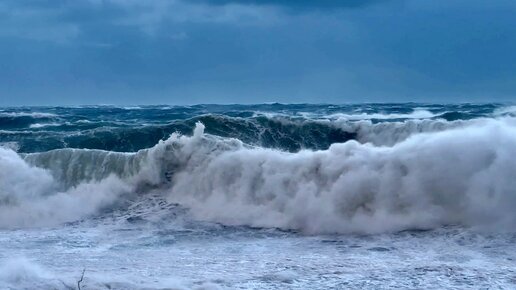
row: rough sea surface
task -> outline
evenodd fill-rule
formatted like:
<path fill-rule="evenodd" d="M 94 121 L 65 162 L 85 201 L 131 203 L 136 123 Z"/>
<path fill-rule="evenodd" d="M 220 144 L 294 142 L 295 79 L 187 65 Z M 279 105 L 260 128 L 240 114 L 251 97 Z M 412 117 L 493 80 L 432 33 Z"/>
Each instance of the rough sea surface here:
<path fill-rule="evenodd" d="M 76 289 L 84 271 L 80 289 L 485 289 L 516 289 L 516 107 L 509 104 L 406 104 L 350 104 L 346 105 L 270 104 L 248 105 L 36 107 L 0 108 L 0 289 Z"/>

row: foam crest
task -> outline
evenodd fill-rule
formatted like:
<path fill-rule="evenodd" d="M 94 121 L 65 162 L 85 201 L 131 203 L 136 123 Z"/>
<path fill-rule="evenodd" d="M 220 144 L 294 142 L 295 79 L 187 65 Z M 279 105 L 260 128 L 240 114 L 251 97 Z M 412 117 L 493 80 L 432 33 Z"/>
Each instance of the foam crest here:
<path fill-rule="evenodd" d="M 378 147 L 353 141 L 332 145 L 329 150 L 288 153 L 269 149 L 240 147 L 230 151 L 221 152 L 213 148 L 198 148 L 192 153 L 193 144 L 186 143 L 175 153 L 185 150 L 190 156 L 182 170 L 174 175 L 169 200 L 188 206 L 198 219 L 214 221 L 232 225 L 243 225 L 300 230 L 309 233 L 340 233 L 355 232 L 370 233 L 411 229 L 432 228 L 444 225 L 457 224 L 468 226 L 491 227 L 513 226 L 516 218 L 512 209 L 516 202 L 516 180 L 513 175 L 516 170 L 516 163 L 512 158 L 516 153 L 516 129 L 505 122 L 492 120 L 479 127 L 470 127 L 429 134 L 416 135 L 391 147 Z"/>
<path fill-rule="evenodd" d="M 109 208 L 125 197 L 136 194 L 143 195 L 150 190 L 166 195 L 170 201 L 186 207 L 195 219 L 233 225 L 243 225 L 298 230 L 308 233 L 372 233 L 410 229 L 427 229 L 453 224 L 476 227 L 513 230 L 516 218 L 513 208 L 516 204 L 516 179 L 513 174 L 516 170 L 516 127 L 510 119 L 480 121 L 473 126 L 460 126 L 454 129 L 414 135 L 391 146 L 376 146 L 371 143 L 362 144 L 356 141 L 334 144 L 327 150 L 314 151 L 304 150 L 294 153 L 246 145 L 237 139 L 217 137 L 204 133 L 205 126 L 198 122 L 192 137 L 177 134 L 149 149 L 133 153 L 117 153 L 105 151 L 65 149 L 21 156 L 10 150 L 0 148 L 0 227 L 41 226 L 76 220 Z"/>
<path fill-rule="evenodd" d="M 63 185 L 60 180 L 55 178 L 49 170 L 32 166 L 27 163 L 17 154 L 13 151 L 0 148 L 0 228 L 38 227 L 43 226 L 52 226 L 60 223 L 72 221 L 97 213 L 98 211 L 115 203 L 119 196 L 133 191 L 131 185 L 114 176 L 109 176 L 99 181 L 83 182 L 73 187 L 63 190 Z"/>
<path fill-rule="evenodd" d="M 495 117 L 506 116 L 516 116 L 516 106 L 505 106 L 507 107 L 503 107 L 496 109 L 493 113 L 493 114 Z"/>
<path fill-rule="evenodd" d="M 40 112 L 0 112 L 0 117 L 24 117 L 43 118 L 48 118 L 57 117 L 57 115 L 56 114 Z"/>
<path fill-rule="evenodd" d="M 355 121 L 358 120 L 368 120 L 375 119 L 379 120 L 400 119 L 420 119 L 431 118 L 436 116 L 435 114 L 427 110 L 419 109 L 409 113 L 363 113 L 351 114 L 339 113 L 333 114 L 328 116 L 328 118 L 333 119 L 342 119 Z"/>
<path fill-rule="evenodd" d="M 334 124 L 336 126 L 347 132 L 356 134 L 356 140 L 362 143 L 371 143 L 377 146 L 392 146 L 405 140 L 412 136 L 423 133 L 434 133 L 454 129 L 476 126 L 481 126 L 491 121 L 493 119 L 482 119 L 449 121 L 438 119 L 436 120 L 408 120 L 401 122 L 390 122 L 374 123 L 369 120 L 365 120 L 354 122 L 341 121 Z M 502 122 L 515 124 L 514 119 L 510 118 L 506 118 Z"/>

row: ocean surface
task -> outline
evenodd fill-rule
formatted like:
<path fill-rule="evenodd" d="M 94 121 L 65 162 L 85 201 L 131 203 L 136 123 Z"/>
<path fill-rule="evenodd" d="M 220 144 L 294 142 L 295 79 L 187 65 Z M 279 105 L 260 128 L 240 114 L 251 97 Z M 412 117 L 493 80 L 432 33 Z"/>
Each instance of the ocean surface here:
<path fill-rule="evenodd" d="M 0 108 L 0 289 L 78 289 L 117 289 L 516 289 L 516 107 L 509 104 L 353 104 L 341 105 L 271 104 L 249 105 L 33 107 Z"/>

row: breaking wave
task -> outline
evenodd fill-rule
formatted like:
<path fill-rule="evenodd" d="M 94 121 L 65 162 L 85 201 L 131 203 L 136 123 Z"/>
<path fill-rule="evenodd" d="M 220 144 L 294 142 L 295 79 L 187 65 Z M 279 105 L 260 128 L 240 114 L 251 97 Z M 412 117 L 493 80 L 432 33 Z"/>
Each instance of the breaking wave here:
<path fill-rule="evenodd" d="M 326 150 L 302 150 L 295 152 L 249 145 L 235 138 L 225 138 L 205 133 L 205 126 L 198 122 L 191 137 L 175 134 L 151 148 L 132 153 L 126 153 L 81 149 L 61 149 L 42 153 L 20 154 L 8 149 L 0 149 L 0 227 L 9 228 L 52 225 L 81 219 L 112 208 L 131 196 L 144 196 L 149 192 L 158 192 L 172 202 L 189 209 L 189 215 L 196 219 L 231 225 L 241 225 L 296 230 L 311 234 L 322 233 L 373 233 L 415 229 L 429 229 L 446 225 L 513 230 L 516 220 L 516 213 L 513 209 L 516 204 L 516 127 L 512 118 L 498 119 L 483 119 L 457 123 L 444 129 L 436 125 L 425 125 L 424 121 L 413 123 L 418 134 L 405 134 L 405 129 L 399 129 L 401 138 L 392 142 L 376 141 L 372 136 L 382 140 L 383 128 L 377 132 L 357 133 L 358 139 L 368 136 L 371 140 L 363 143 L 353 140 L 332 144 Z M 381 122 L 378 126 L 393 126 Z"/>

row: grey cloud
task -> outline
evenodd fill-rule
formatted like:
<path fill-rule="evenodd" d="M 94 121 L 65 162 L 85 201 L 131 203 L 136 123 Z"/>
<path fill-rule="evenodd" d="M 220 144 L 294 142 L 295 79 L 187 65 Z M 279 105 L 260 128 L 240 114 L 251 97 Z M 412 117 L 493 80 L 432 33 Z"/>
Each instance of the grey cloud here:
<path fill-rule="evenodd" d="M 309 0 L 195 0 L 192 2 L 204 3 L 214 5 L 227 5 L 231 4 L 246 5 L 267 5 L 278 6 L 297 9 L 332 9 L 357 8 L 388 1 L 390 0 L 321 0 L 317 1 Z"/>
<path fill-rule="evenodd" d="M 257 25 L 274 23 L 274 11 L 266 7 L 249 7 L 215 6 L 183 1 L 169 1 L 165 0 L 147 1 L 123 0 L 53 0 L 32 0 L 24 1 L 6 0 L 0 4 L 0 37 L 14 37 L 38 40 L 45 40 L 63 43 L 81 36 L 94 37 L 98 34 L 102 35 L 108 31 L 114 33 L 121 32 L 125 34 L 131 29 L 150 35 L 155 35 L 165 26 L 172 26 L 180 24 L 193 24 L 214 23 L 218 24 L 231 23 L 238 23 L 238 25 Z M 177 40 L 185 38 L 176 35 L 184 35 L 183 32 L 172 31 L 171 35 Z"/>

